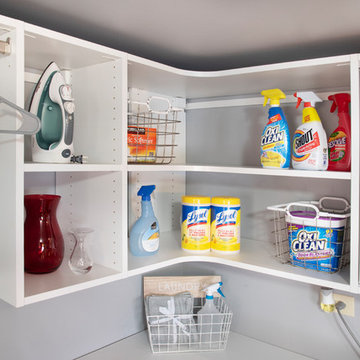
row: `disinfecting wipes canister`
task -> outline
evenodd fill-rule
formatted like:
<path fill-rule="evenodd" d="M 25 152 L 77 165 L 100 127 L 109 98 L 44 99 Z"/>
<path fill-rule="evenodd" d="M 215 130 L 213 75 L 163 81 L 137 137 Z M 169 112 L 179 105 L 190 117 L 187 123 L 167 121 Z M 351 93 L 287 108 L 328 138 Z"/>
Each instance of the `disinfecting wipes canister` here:
<path fill-rule="evenodd" d="M 211 205 L 211 250 L 218 253 L 229 254 L 235 253 L 240 251 L 240 218 L 241 212 L 240 199 L 232 197 L 213 197 Z"/>
<path fill-rule="evenodd" d="M 210 251 L 210 197 L 194 196 L 182 196 L 182 227 L 181 231 L 182 247 L 185 251 L 197 253 L 202 253 Z"/>

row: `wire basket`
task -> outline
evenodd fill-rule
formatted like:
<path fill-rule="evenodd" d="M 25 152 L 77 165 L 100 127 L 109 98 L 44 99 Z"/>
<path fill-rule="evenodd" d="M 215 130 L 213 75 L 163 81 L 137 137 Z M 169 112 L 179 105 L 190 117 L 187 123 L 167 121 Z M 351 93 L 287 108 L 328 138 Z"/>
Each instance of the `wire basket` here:
<path fill-rule="evenodd" d="M 221 297 L 215 297 L 214 302 L 220 314 L 197 314 L 204 304 L 204 298 L 194 298 L 193 314 L 154 315 L 149 315 L 149 310 L 145 301 L 145 307 L 148 330 L 148 334 L 151 347 L 153 353 L 188 352 L 225 350 L 227 343 L 233 314 Z"/>
<path fill-rule="evenodd" d="M 324 197 L 318 201 L 304 201 L 278 205 L 267 207 L 274 212 L 275 255 L 281 263 L 290 263 L 295 266 L 329 273 L 333 273 L 337 272 L 350 263 L 350 206 L 347 200 L 340 198 Z M 341 209 L 329 209 L 324 206 L 325 201 L 335 202 L 343 205 Z"/>
<path fill-rule="evenodd" d="M 176 137 L 179 134 L 176 129 L 176 125 L 180 122 L 177 115 L 185 110 L 179 108 L 173 107 L 167 98 L 156 96 L 150 96 L 146 102 L 133 101 L 129 101 L 128 126 L 128 163 L 170 164 L 175 157 Z"/>

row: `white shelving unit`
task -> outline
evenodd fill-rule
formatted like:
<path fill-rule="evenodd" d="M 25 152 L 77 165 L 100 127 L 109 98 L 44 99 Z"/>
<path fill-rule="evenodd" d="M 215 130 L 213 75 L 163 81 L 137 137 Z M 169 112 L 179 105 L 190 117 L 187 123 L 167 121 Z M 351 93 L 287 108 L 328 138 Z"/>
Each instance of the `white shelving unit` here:
<path fill-rule="evenodd" d="M 176 222 L 173 228 L 162 233 L 160 253 L 149 258 L 137 258 L 129 255 L 128 275 L 138 274 L 178 263 L 197 261 L 208 261 L 288 279 L 351 292 L 359 292 L 358 258 L 359 168 L 359 145 L 352 144 L 352 172 L 331 172 L 263 169 L 259 165 L 259 137 L 266 121 L 267 109 L 262 108 L 263 98 L 259 96 L 262 89 L 279 87 L 288 95 L 283 105 L 292 133 L 301 121 L 301 111 L 295 110 L 296 99 L 291 95 L 297 90 L 314 90 L 325 101 L 330 94 L 343 91 L 351 92 L 352 135 L 355 139 L 359 131 L 359 86 L 358 55 L 342 56 L 224 71 L 203 73 L 179 70 L 129 55 L 128 86 L 177 97 L 186 97 L 186 161 L 167 166 L 151 165 L 128 165 L 128 170 L 140 176 L 143 183 L 129 177 L 129 192 L 135 192 L 131 185 L 149 183 L 158 172 L 172 184 L 174 174 L 185 173 L 184 185 L 186 194 L 213 196 L 240 196 L 242 204 L 242 225 L 241 254 L 234 256 L 223 256 L 211 254 L 207 256 L 194 256 L 183 252 L 180 247 L 180 228 Z M 265 210 L 268 205 L 300 200 L 316 200 L 325 195 L 343 196 L 352 202 L 351 237 L 351 264 L 336 274 L 326 274 L 279 263 L 273 253 L 270 217 Z M 337 117 L 329 113 L 330 103 L 326 100 L 318 109 L 328 134 L 336 127 Z M 182 207 L 179 198 L 168 204 L 154 198 L 154 205 L 160 217 L 163 212 Z M 139 213 L 139 203 L 130 202 L 130 213 Z M 130 215 L 130 227 L 133 222 Z"/>
<path fill-rule="evenodd" d="M 3 230 L 0 242 L 0 298 L 17 307 L 176 264 L 187 262 L 212 262 L 264 274 L 360 294 L 359 278 L 359 143 L 352 141 L 352 172 L 327 172 L 262 169 L 259 165 L 258 139 L 265 124 L 267 110 L 262 107 L 261 89 L 280 87 L 288 96 L 283 106 L 291 131 L 301 122 L 301 111 L 296 110 L 292 93 L 301 90 L 314 90 L 325 100 L 330 93 L 351 91 L 352 138 L 359 139 L 359 54 L 207 73 L 180 70 L 18 21 L 0 16 L 0 40 L 10 39 L 12 50 L 10 55 L 0 55 L 0 95 L 27 109 L 35 84 L 43 70 L 52 60 L 56 62 L 73 88 L 76 109 L 75 116 L 74 147 L 77 154 L 88 155 L 88 164 L 32 164 L 28 137 L 0 134 L 1 206 L 0 226 Z M 351 265 L 332 275 L 280 264 L 273 255 L 271 214 L 266 211 L 268 205 L 297 200 L 315 200 L 326 195 L 347 197 L 352 203 L 351 232 Z M 224 195 L 241 197 L 242 207 L 241 254 L 232 256 L 193 256 L 180 249 L 180 226 L 181 196 L 185 194 L 216 196 Z M 181 114 L 176 141 L 176 158 L 171 165 L 127 164 L 127 111 L 128 89 L 136 89 L 142 96 L 159 94 L 185 107 L 187 112 Z M 57 216 L 66 241 L 66 252 L 63 264 L 56 272 L 43 275 L 24 274 L 23 245 L 24 195 L 30 193 L 54 193 L 62 196 Z M 151 257 L 135 258 L 128 251 L 128 231 L 141 211 L 136 191 L 142 184 L 155 184 L 154 209 L 160 224 L 161 242 L 159 254 Z M 95 267 L 85 276 L 74 275 L 66 265 L 73 244 L 67 233 L 73 226 L 89 226 L 95 229 Z M 328 134 L 336 126 L 337 116 L 329 113 L 330 105 L 325 101 L 318 109 Z"/>
<path fill-rule="evenodd" d="M 122 278 L 126 272 L 126 244 L 122 241 L 126 236 L 126 173 L 122 136 L 123 119 L 126 119 L 127 103 L 126 69 L 127 63 L 126 54 L 25 23 L 0 16 L 0 27 L 2 31 L 2 39 L 10 38 L 12 50 L 10 55 L 0 55 L 1 73 L 7 77 L 6 82 L 2 81 L 1 95 L 27 109 L 35 85 L 42 71 L 51 61 L 55 61 L 72 87 L 76 100 L 74 149 L 76 153 L 88 156 L 88 164 L 37 164 L 31 162 L 30 141 L 28 137 L 1 134 L 0 145 L 1 151 L 2 185 L 3 212 L 7 214 L 0 219 L 4 234 L 1 239 L 0 290 L 1 298 L 16 306 L 20 306 L 102 284 Z M 63 264 L 56 272 L 43 275 L 24 274 L 23 246 L 24 194 L 47 193 L 62 195 L 57 215 L 65 240 L 66 250 Z M 75 226 L 88 226 L 94 228 L 94 266 L 91 273 L 78 277 L 69 270 L 67 263 L 74 242 L 68 231 Z"/>

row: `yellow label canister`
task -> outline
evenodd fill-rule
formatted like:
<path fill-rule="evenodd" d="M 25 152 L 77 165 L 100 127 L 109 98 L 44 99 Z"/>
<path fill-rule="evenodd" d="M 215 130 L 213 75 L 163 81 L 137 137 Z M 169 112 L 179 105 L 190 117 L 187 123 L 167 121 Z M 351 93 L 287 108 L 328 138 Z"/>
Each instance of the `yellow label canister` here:
<path fill-rule="evenodd" d="M 210 251 L 210 197 L 196 196 L 182 196 L 182 216 L 181 241 L 183 249 L 189 252 L 198 253 L 202 253 Z"/>
<path fill-rule="evenodd" d="M 211 250 L 218 253 L 229 254 L 240 252 L 240 224 L 241 212 L 240 199 L 232 197 L 213 197 L 211 205 Z"/>

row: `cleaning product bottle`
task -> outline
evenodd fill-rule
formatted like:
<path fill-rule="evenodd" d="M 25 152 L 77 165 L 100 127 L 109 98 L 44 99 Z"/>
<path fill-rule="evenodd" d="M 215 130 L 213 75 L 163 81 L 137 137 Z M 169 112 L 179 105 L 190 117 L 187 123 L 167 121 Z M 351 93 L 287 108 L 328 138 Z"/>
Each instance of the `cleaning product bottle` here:
<path fill-rule="evenodd" d="M 330 112 L 334 112 L 338 107 L 338 113 L 339 121 L 338 126 L 330 136 L 328 141 L 329 157 L 329 165 L 328 170 L 335 171 L 351 171 L 351 121 L 349 113 L 349 104 L 351 100 L 350 94 L 346 93 L 338 93 L 328 97 L 329 100 L 333 101 Z"/>
<path fill-rule="evenodd" d="M 213 348 L 219 347 L 219 343 L 224 316 L 218 309 L 214 303 L 214 298 L 213 294 L 217 292 L 223 297 L 225 297 L 221 290 L 222 282 L 218 282 L 207 287 L 202 290 L 206 292 L 206 297 L 204 306 L 200 310 L 197 314 L 198 328 L 198 332 L 200 337 L 201 349 L 215 347 Z"/>
<path fill-rule="evenodd" d="M 290 135 L 288 125 L 284 114 L 280 106 L 280 99 L 285 99 L 286 97 L 284 93 L 279 89 L 271 89 L 260 92 L 265 97 L 264 102 L 265 107 L 269 98 L 270 100 L 270 106 L 267 125 L 265 127 L 261 137 L 261 165 L 265 168 L 289 168 L 290 164 L 290 156 L 291 152 L 290 141 Z"/>
<path fill-rule="evenodd" d="M 307 170 L 326 170 L 328 166 L 327 143 L 327 138 L 326 133 L 322 125 L 318 114 L 314 106 L 316 102 L 321 102 L 322 100 L 313 92 L 297 92 L 293 94 L 298 99 L 296 107 L 297 109 L 303 100 L 304 102 L 304 106 L 302 118 L 302 123 L 295 132 L 293 139 L 292 168 L 296 169 Z"/>
<path fill-rule="evenodd" d="M 133 226 L 130 232 L 130 239 L 129 244 L 131 253 L 135 256 L 146 256 L 156 254 L 159 248 L 159 228 L 158 221 L 154 214 L 153 208 L 151 202 L 151 195 L 155 188 L 155 185 L 148 185 L 141 187 L 137 194 L 138 196 L 142 196 L 142 200 L 141 204 L 142 212 L 140 217 Z"/>

